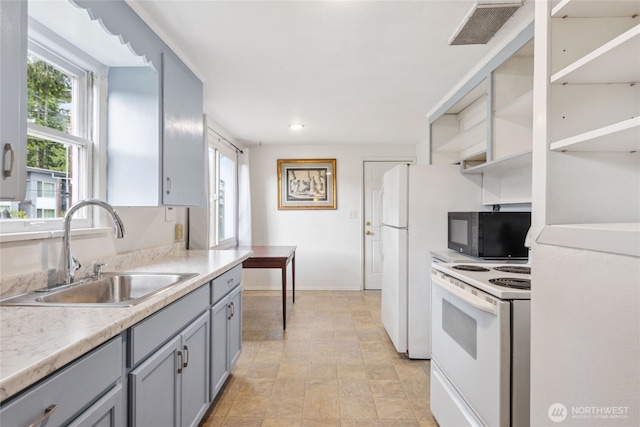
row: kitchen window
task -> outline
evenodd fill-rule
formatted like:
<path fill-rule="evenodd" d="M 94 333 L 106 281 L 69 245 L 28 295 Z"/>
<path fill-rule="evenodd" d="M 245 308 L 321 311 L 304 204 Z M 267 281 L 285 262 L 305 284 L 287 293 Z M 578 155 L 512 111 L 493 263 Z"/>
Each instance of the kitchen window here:
<path fill-rule="evenodd" d="M 237 245 L 237 152 L 219 140 L 217 135 L 213 135 L 210 130 L 208 151 L 209 185 L 209 247 L 229 247 Z"/>
<path fill-rule="evenodd" d="M 68 60 L 69 42 L 49 39 L 30 29 L 27 71 L 27 163 L 26 192 L 24 201 L 4 203 L 0 218 L 3 233 L 61 230 L 64 214 L 75 203 L 90 196 L 91 159 L 93 147 L 93 121 L 96 116 L 94 72 L 79 64 L 80 60 Z M 72 224 L 74 228 L 91 226 L 87 211 L 77 213 Z"/>

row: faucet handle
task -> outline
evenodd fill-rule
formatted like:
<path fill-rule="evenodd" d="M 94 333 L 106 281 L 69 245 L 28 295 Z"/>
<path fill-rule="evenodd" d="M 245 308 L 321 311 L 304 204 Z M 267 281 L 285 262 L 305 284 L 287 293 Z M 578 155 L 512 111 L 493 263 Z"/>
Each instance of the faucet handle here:
<path fill-rule="evenodd" d="M 76 256 L 72 253 L 70 253 L 68 270 L 71 278 L 73 282 L 73 279 L 76 271 L 81 268 L 81 265 L 79 261 Z"/>
<path fill-rule="evenodd" d="M 93 266 L 93 271 L 95 278 L 99 279 L 102 275 L 102 271 L 103 267 L 109 265 L 106 263 L 95 263 Z"/>

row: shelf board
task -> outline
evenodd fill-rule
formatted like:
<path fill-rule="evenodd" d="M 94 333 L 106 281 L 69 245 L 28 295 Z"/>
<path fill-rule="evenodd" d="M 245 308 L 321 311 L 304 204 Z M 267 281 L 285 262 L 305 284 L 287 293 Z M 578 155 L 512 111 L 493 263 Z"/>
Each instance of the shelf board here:
<path fill-rule="evenodd" d="M 555 84 L 620 83 L 635 83 L 640 82 L 640 66 L 638 60 L 638 53 L 640 49 L 640 23 L 634 27 L 598 48 L 551 76 L 550 83 Z"/>
<path fill-rule="evenodd" d="M 458 114 L 472 104 L 483 98 L 487 96 L 487 87 L 486 82 L 483 81 L 483 83 L 479 84 L 457 102 L 450 108 L 444 114 Z"/>
<path fill-rule="evenodd" d="M 640 117 L 634 117 L 634 118 L 597 129 L 557 141 L 550 144 L 550 149 L 554 151 L 576 151 L 623 152 L 640 151 Z"/>
<path fill-rule="evenodd" d="M 640 223 L 597 223 L 595 224 L 571 224 L 549 225 L 544 228 L 536 240 L 540 244 L 544 244 L 618 254 L 639 257 L 640 253 Z"/>
<path fill-rule="evenodd" d="M 533 124 L 533 91 L 529 91 L 515 99 L 510 103 L 495 111 L 494 115 L 494 119 L 504 120 L 508 122 L 516 123 L 522 126 L 532 128 Z"/>
<path fill-rule="evenodd" d="M 462 171 L 465 174 L 480 174 L 488 172 L 497 172 L 523 168 L 531 166 L 532 162 L 532 151 L 515 154 L 504 158 L 490 161 L 485 163 Z"/>
<path fill-rule="evenodd" d="M 640 2 L 624 0 L 620 1 L 585 1 L 563 0 L 552 9 L 551 16 L 555 18 L 569 17 L 573 18 L 578 17 L 630 17 L 640 13 Z"/>
<path fill-rule="evenodd" d="M 447 141 L 446 141 L 434 148 L 434 152 L 449 152 L 453 151 L 458 152 L 469 148 L 484 141 L 486 145 L 487 136 L 486 125 L 486 121 L 482 121 L 474 126 L 459 134 Z"/>
<path fill-rule="evenodd" d="M 491 205 L 502 205 L 525 204 L 531 204 L 533 200 L 529 197 L 527 198 L 523 197 L 521 198 L 510 198 L 488 199 L 483 199 L 482 204 L 486 206 Z"/>
<path fill-rule="evenodd" d="M 467 168 L 476 167 L 477 165 L 481 165 L 486 163 L 486 150 L 476 153 L 472 155 L 466 157 L 460 161 L 461 166 L 463 171 Z"/>

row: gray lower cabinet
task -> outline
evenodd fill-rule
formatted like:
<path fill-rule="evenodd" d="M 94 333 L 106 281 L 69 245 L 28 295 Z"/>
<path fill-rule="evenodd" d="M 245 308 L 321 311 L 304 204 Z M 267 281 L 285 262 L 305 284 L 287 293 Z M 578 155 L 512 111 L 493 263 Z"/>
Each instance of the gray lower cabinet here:
<path fill-rule="evenodd" d="M 242 304 L 241 267 L 238 266 L 212 281 L 214 304 L 211 311 L 211 401 L 216 397 L 229 375 L 231 370 L 241 353 L 242 335 Z"/>
<path fill-rule="evenodd" d="M 237 361 L 241 353 L 242 339 L 242 288 L 239 286 L 230 293 L 229 298 L 232 311 L 231 317 L 229 320 L 229 355 L 230 367 L 233 367 Z"/>
<path fill-rule="evenodd" d="M 0 404 L 0 426 L 28 426 L 55 427 L 59 426 L 90 427 L 150 426 L 196 427 L 225 381 L 241 353 L 242 335 L 242 268 L 240 264 L 216 278 L 209 284 L 204 285 L 131 327 L 126 331 L 71 363 L 20 394 Z"/>
<path fill-rule="evenodd" d="M 224 298 L 211 308 L 211 332 L 212 336 L 211 341 L 211 398 L 213 400 L 222 387 L 229 375 L 229 357 L 227 344 L 229 335 L 229 330 L 227 318 L 230 310 L 228 302 L 228 298 Z"/>
<path fill-rule="evenodd" d="M 210 398 L 209 387 L 209 375 L 210 321 L 209 316 L 206 312 L 182 333 L 183 341 L 183 363 L 181 389 L 182 426 L 197 426 L 200 420 L 209 407 Z"/>
<path fill-rule="evenodd" d="M 129 374 L 130 392 L 130 420 L 132 426 L 169 426 L 184 427 L 197 425 L 209 406 L 209 329 L 210 321 L 208 312 L 204 312 L 167 343 L 151 355 Z"/>
<path fill-rule="evenodd" d="M 118 336 L 63 368 L 41 382 L 7 402 L 3 402 L 0 408 L 0 426 L 28 426 L 33 425 L 51 427 L 72 425 L 77 427 L 82 426 L 107 426 L 114 427 L 126 425 L 124 406 L 125 395 L 122 381 L 124 366 L 124 350 L 122 337 Z"/>
<path fill-rule="evenodd" d="M 130 390 L 130 398 L 129 413 L 132 426 L 179 426 L 179 412 L 178 407 L 180 400 L 180 392 L 178 370 L 182 363 L 178 355 L 181 348 L 181 337 L 177 336 L 151 356 L 137 368 L 129 374 Z"/>
<path fill-rule="evenodd" d="M 111 390 L 71 423 L 68 427 L 113 427 L 122 425 L 125 418 L 124 389 L 122 384 L 116 384 Z"/>
<path fill-rule="evenodd" d="M 210 306 L 210 285 L 204 285 L 140 322 L 129 329 L 129 384 L 129 425 L 141 427 L 152 426 L 156 427 L 166 426 L 185 427 L 197 425 L 209 406 L 210 319 L 208 310 Z"/>

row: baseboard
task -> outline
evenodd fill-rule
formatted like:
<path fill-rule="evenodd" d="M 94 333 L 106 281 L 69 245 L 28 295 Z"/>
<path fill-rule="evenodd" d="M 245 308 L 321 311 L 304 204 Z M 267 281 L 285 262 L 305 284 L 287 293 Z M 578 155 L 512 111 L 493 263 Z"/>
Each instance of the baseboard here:
<path fill-rule="evenodd" d="M 296 286 L 296 291 L 362 291 L 362 289 L 358 287 L 342 287 L 338 288 L 334 286 L 317 286 Z M 259 285 L 253 284 L 249 285 L 243 284 L 243 290 L 252 291 L 281 291 L 281 286 L 273 285 Z M 291 288 L 289 285 L 287 288 L 287 292 L 291 292 Z"/>

